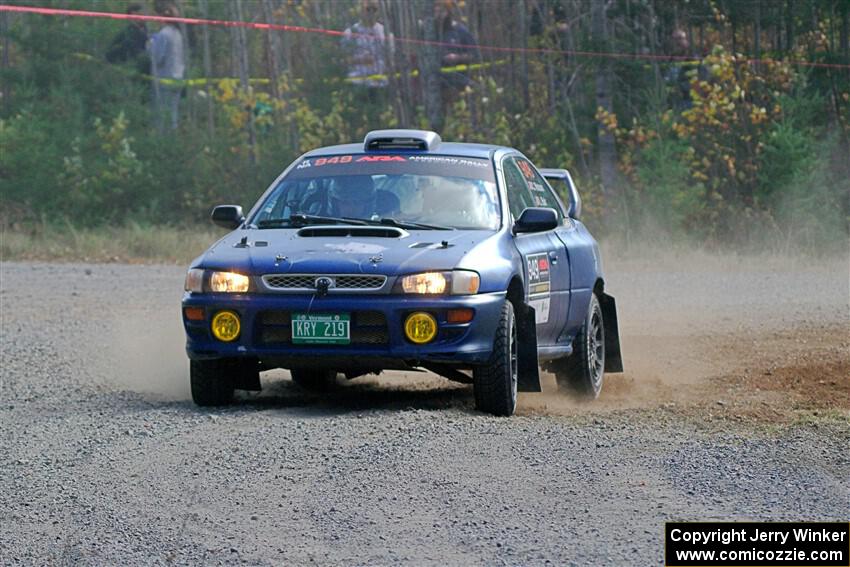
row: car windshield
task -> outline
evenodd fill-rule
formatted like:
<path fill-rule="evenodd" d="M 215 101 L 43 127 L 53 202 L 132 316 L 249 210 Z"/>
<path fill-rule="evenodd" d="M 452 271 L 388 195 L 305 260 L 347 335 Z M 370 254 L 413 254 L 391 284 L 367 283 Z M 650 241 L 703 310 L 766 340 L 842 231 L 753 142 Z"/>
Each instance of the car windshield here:
<path fill-rule="evenodd" d="M 354 154 L 303 158 L 269 194 L 250 221 L 251 225 L 261 228 L 300 226 L 309 223 L 391 224 L 407 228 L 438 229 L 498 229 L 500 221 L 499 204 L 492 165 L 489 159 L 427 155 L 386 155 Z"/>

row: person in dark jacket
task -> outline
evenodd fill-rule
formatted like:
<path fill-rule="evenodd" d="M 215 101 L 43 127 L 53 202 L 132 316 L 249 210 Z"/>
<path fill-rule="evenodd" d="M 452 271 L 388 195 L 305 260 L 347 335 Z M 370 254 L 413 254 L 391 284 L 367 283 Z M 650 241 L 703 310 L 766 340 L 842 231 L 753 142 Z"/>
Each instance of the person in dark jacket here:
<path fill-rule="evenodd" d="M 692 52 L 687 33 L 682 28 L 676 28 L 671 35 L 671 59 L 664 74 L 664 79 L 668 86 L 669 92 L 670 106 L 677 111 L 681 112 L 692 107 L 691 92 L 691 80 L 695 77 L 701 80 L 706 80 L 708 75 L 704 66 L 699 63 L 700 57 Z"/>
<path fill-rule="evenodd" d="M 110 63 L 117 64 L 132 62 L 138 71 L 145 74 L 149 72 L 149 61 L 146 54 L 146 45 L 148 38 L 148 34 L 145 22 L 136 20 L 131 20 L 127 27 L 114 37 L 104 58 Z M 133 3 L 128 6 L 126 12 L 129 15 L 141 14 L 143 7 L 139 4 Z"/>
<path fill-rule="evenodd" d="M 455 5 L 454 0 L 437 0 L 434 5 L 435 14 L 435 22 L 438 32 L 438 40 L 441 44 L 441 67 L 444 69 L 473 63 L 477 58 L 477 42 L 467 27 L 462 23 L 454 19 Z M 448 90 L 444 99 L 453 99 L 455 93 L 450 92 L 463 90 L 471 81 L 467 70 L 453 71 L 442 70 L 440 76 L 444 92 Z"/>

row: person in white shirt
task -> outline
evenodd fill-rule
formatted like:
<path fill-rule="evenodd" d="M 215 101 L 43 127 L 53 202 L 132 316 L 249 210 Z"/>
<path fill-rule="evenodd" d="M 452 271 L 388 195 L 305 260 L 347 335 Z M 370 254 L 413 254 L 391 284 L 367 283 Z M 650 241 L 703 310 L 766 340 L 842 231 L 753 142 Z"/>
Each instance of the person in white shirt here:
<path fill-rule="evenodd" d="M 170 129 L 177 129 L 179 106 L 183 85 L 186 64 L 183 37 L 176 24 L 168 22 L 157 32 L 152 36 L 148 43 L 148 49 L 151 60 L 151 70 L 153 75 L 154 101 L 157 127 L 161 133 L 166 129 L 166 122 L 170 117 Z M 155 10 L 158 15 L 169 17 L 178 17 L 177 6 L 169 0 L 155 2 Z"/>
<path fill-rule="evenodd" d="M 379 91 L 383 91 L 388 84 L 386 59 L 389 52 L 392 48 L 392 35 L 386 36 L 383 24 L 377 21 L 379 10 L 378 0 L 361 0 L 361 17 L 359 21 L 345 30 L 342 42 L 347 54 L 349 69 L 347 76 L 350 82 L 367 90 L 369 100 L 373 101 L 380 100 Z"/>

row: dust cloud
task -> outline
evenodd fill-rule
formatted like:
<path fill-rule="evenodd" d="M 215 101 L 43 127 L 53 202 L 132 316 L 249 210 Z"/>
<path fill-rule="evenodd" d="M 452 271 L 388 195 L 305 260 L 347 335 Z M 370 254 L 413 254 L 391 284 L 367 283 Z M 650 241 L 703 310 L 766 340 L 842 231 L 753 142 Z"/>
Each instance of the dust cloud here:
<path fill-rule="evenodd" d="M 138 393 L 151 394 L 170 400 L 190 399 L 188 372 L 188 360 L 184 349 L 185 337 L 178 305 L 169 309 L 152 309 L 142 313 L 132 313 L 113 322 L 110 337 L 110 380 L 117 387 Z"/>
<path fill-rule="evenodd" d="M 606 375 L 602 396 L 593 402 L 577 402 L 559 392 L 553 374 L 542 373 L 542 393 L 521 394 L 518 411 L 522 414 L 544 414 L 567 415 L 694 403 L 726 403 L 731 395 L 722 380 L 730 376 L 764 375 L 784 366 L 804 369 L 802 379 L 823 379 L 813 371 L 806 375 L 803 354 L 813 353 L 846 369 L 850 353 L 850 266 L 846 255 L 813 258 L 776 254 L 715 253 L 691 248 L 653 247 L 620 247 L 603 244 L 602 249 L 620 251 L 605 258 L 606 291 L 616 297 L 625 373 Z M 108 382 L 119 388 L 170 400 L 189 400 L 188 362 L 184 350 L 185 339 L 178 306 L 169 292 L 168 300 L 158 294 L 151 305 L 135 305 L 104 325 Z M 471 403 L 471 390 L 425 372 L 387 372 L 378 377 L 364 377 L 347 384 L 351 396 L 382 400 L 394 392 L 402 400 L 415 400 L 427 407 Z M 285 372 L 264 373 L 265 395 L 297 395 L 292 388 L 275 388 L 274 383 L 288 379 Z M 433 399 L 427 399 L 427 391 L 433 391 Z"/>
<path fill-rule="evenodd" d="M 817 366 L 823 359 L 834 361 L 834 368 L 850 368 L 850 318 L 847 311 L 850 300 L 850 263 L 846 254 L 815 258 L 800 255 L 725 253 L 712 253 L 698 248 L 632 247 L 635 253 L 613 255 L 605 262 L 606 290 L 617 299 L 620 334 L 625 373 L 606 375 L 601 397 L 591 403 L 576 401 L 558 391 L 554 375 L 542 374 L 543 393 L 520 396 L 519 413 L 572 414 L 635 408 L 707 403 L 725 407 L 754 376 L 772 375 L 776 369 L 794 366 L 800 383 L 824 384 L 819 367 L 807 369 L 808 354 L 818 353 L 810 361 Z"/>

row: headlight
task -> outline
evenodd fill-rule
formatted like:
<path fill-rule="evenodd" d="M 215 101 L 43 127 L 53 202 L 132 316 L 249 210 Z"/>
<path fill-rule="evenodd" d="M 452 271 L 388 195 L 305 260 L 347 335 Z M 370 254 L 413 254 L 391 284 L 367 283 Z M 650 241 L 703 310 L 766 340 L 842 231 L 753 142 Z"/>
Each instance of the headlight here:
<path fill-rule="evenodd" d="M 441 294 L 445 292 L 447 282 L 444 274 L 437 272 L 427 272 L 425 273 L 406 276 L 401 279 L 401 286 L 404 293 L 427 294 Z"/>
<path fill-rule="evenodd" d="M 443 272 L 428 272 L 401 277 L 396 285 L 396 292 L 415 294 L 444 294 L 448 292 L 454 295 L 464 295 L 477 293 L 480 285 L 480 277 L 476 272 L 461 270 Z"/>
<path fill-rule="evenodd" d="M 217 292 L 234 292 L 239 293 L 248 291 L 250 282 L 248 277 L 241 274 L 230 272 L 221 272 L 215 271 L 210 274 L 209 287 L 210 291 Z"/>
<path fill-rule="evenodd" d="M 187 274 L 184 287 L 186 291 L 197 293 L 204 292 L 224 292 L 243 293 L 248 291 L 250 287 L 250 278 L 244 275 L 232 272 L 210 271 L 199 269 L 190 269 Z"/>

